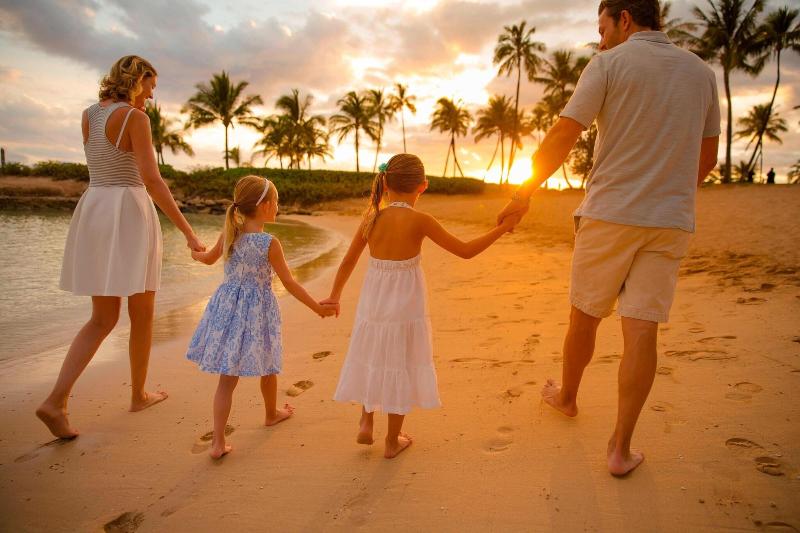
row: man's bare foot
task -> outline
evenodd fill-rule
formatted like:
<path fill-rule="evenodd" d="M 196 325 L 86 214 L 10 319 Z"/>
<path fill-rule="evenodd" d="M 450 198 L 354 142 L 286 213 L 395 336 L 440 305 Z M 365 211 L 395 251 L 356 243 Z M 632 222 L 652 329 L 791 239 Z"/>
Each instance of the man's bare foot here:
<path fill-rule="evenodd" d="M 575 402 L 569 403 L 565 402 L 561 396 L 561 386 L 557 384 L 554 380 L 548 379 L 541 392 L 542 398 L 546 403 L 555 409 L 570 417 L 574 417 L 578 414 L 578 409 Z"/>
<path fill-rule="evenodd" d="M 628 474 L 639 466 L 644 461 L 644 456 L 641 452 L 632 450 L 627 454 L 623 454 L 613 449 L 608 456 L 608 467 L 611 474 L 617 477 L 622 477 Z"/>
<path fill-rule="evenodd" d="M 221 446 L 212 446 L 212 447 L 209 453 L 212 459 L 217 460 L 231 452 L 233 448 L 231 445 L 224 444 Z"/>
<path fill-rule="evenodd" d="M 387 437 L 384 458 L 390 459 L 395 457 L 410 446 L 413 440 L 411 436 L 404 433 L 400 433 L 395 441 L 391 442 Z"/>
<path fill-rule="evenodd" d="M 361 444 L 370 445 L 374 443 L 373 432 L 373 420 L 371 416 L 367 416 L 363 413 L 361 417 L 359 431 L 357 437 L 357 443 Z"/>
<path fill-rule="evenodd" d="M 148 408 L 167 399 L 169 395 L 165 392 L 161 391 L 154 392 L 156 393 L 145 392 L 145 397 L 142 399 L 136 399 L 131 402 L 130 412 L 137 412 Z"/>
<path fill-rule="evenodd" d="M 36 411 L 36 415 L 48 428 L 55 437 L 63 439 L 73 439 L 79 435 L 78 431 L 73 429 L 70 425 L 67 416 L 66 409 L 56 408 L 46 404 L 42 404 Z"/>
<path fill-rule="evenodd" d="M 274 417 L 267 415 L 265 422 L 265 426 L 271 426 L 277 424 L 289 418 L 293 415 L 295 409 L 291 404 L 285 404 L 283 409 L 276 409 Z"/>

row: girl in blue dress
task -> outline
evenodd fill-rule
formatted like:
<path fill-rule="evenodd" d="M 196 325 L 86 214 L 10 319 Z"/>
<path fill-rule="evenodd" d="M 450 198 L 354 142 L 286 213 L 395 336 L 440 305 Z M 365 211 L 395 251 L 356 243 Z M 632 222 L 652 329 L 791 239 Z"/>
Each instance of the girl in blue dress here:
<path fill-rule="evenodd" d="M 335 314 L 337 308 L 318 304 L 292 276 L 278 239 L 263 231 L 265 223 L 274 221 L 278 210 L 278 194 L 274 185 L 265 178 L 251 175 L 241 178 L 235 186 L 233 203 L 227 210 L 223 232 L 212 249 L 205 252 L 191 252 L 195 260 L 211 265 L 224 255 L 225 262 L 223 282 L 210 299 L 189 346 L 187 357 L 206 372 L 219 374 L 219 382 L 214 399 L 213 414 L 213 438 L 210 456 L 216 460 L 233 449 L 225 441 L 225 429 L 231 408 L 232 395 L 240 376 L 259 376 L 266 410 L 265 425 L 272 426 L 292 416 L 294 409 L 289 403 L 279 410 L 276 405 L 277 375 L 282 368 L 281 321 L 278 304 L 272 289 L 273 271 L 277 274 L 288 292 L 323 318 Z"/>

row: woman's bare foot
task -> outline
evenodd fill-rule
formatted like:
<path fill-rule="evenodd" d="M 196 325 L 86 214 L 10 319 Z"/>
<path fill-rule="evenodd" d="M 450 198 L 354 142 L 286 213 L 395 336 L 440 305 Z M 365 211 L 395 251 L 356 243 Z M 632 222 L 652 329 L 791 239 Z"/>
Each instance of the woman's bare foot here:
<path fill-rule="evenodd" d="M 561 396 L 561 386 L 557 384 L 554 380 L 548 379 L 541 392 L 542 398 L 547 404 L 569 417 L 574 417 L 578 414 L 578 409 L 575 402 L 568 403 L 563 400 Z"/>
<path fill-rule="evenodd" d="M 73 439 L 79 435 L 78 431 L 73 429 L 70 425 L 67 417 L 67 413 L 65 409 L 53 407 L 47 404 L 42 404 L 36 411 L 36 415 L 48 428 L 55 437 L 63 439 Z"/>
<path fill-rule="evenodd" d="M 387 436 L 384 458 L 390 459 L 395 457 L 410 446 L 413 440 L 411 436 L 404 433 L 400 433 L 394 442 L 390 441 Z"/>
<path fill-rule="evenodd" d="M 160 391 L 153 393 L 145 392 L 145 398 L 133 399 L 131 403 L 130 412 L 137 412 L 148 408 L 167 399 L 168 395 L 166 392 Z"/>
<path fill-rule="evenodd" d="M 357 443 L 361 444 L 370 445 L 374 443 L 373 432 L 373 420 L 372 416 L 362 413 L 359 430 L 357 437 Z"/>
<path fill-rule="evenodd" d="M 217 460 L 231 452 L 233 447 L 224 443 L 220 446 L 213 445 L 209 453 L 212 459 Z"/>
<path fill-rule="evenodd" d="M 622 477 L 628 474 L 639 466 L 644 461 L 644 456 L 640 451 L 631 450 L 627 455 L 612 449 L 608 456 L 608 467 L 611 474 L 617 477 Z"/>
<path fill-rule="evenodd" d="M 265 426 L 271 426 L 279 423 L 289 418 L 293 415 L 295 409 L 291 404 L 285 404 L 283 409 L 276 409 L 274 416 L 267 415 L 265 421 Z"/>

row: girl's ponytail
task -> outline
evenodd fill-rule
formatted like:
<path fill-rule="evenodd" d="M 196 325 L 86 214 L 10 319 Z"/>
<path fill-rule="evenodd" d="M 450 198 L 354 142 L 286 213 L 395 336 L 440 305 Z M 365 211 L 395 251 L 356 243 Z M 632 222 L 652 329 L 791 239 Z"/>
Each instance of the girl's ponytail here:
<path fill-rule="evenodd" d="M 380 212 L 380 207 L 384 193 L 384 188 L 385 172 L 383 169 L 374 179 L 371 192 L 370 203 L 364 215 L 363 230 L 363 235 L 364 239 L 368 239 L 370 233 Z"/>
<path fill-rule="evenodd" d="M 227 260 L 232 252 L 233 246 L 236 241 L 241 234 L 241 226 L 239 223 L 239 218 L 236 213 L 238 206 L 235 201 L 227 208 L 224 225 L 224 239 L 223 243 L 224 255 L 224 259 Z"/>

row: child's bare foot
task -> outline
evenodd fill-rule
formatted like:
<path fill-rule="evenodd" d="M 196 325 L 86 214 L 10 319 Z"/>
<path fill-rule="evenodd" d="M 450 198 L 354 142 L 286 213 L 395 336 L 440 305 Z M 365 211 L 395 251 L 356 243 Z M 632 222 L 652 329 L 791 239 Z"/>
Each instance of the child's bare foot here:
<path fill-rule="evenodd" d="M 78 431 L 74 430 L 70 425 L 67 417 L 67 413 L 65 409 L 53 407 L 47 404 L 42 404 L 36 411 L 36 415 L 48 428 L 55 437 L 63 439 L 73 439 L 79 435 Z"/>
<path fill-rule="evenodd" d="M 271 417 L 268 413 L 265 420 L 265 426 L 271 426 L 279 423 L 289 418 L 293 415 L 295 409 L 291 404 L 285 404 L 283 409 L 276 409 L 275 414 Z"/>
<path fill-rule="evenodd" d="M 168 395 L 166 392 L 160 391 L 153 393 L 145 392 L 144 398 L 132 399 L 130 410 L 130 412 L 137 412 L 148 408 L 167 399 Z"/>
<path fill-rule="evenodd" d="M 390 441 L 387 436 L 384 458 L 390 459 L 395 457 L 411 445 L 413 440 L 411 436 L 404 433 L 400 433 L 394 442 Z"/>
<path fill-rule="evenodd" d="M 231 452 L 233 447 L 224 443 L 220 446 L 213 445 L 209 453 L 212 459 L 217 460 Z"/>
<path fill-rule="evenodd" d="M 641 452 L 633 450 L 626 454 L 621 453 L 614 449 L 608 454 L 608 467 L 611 474 L 617 477 L 622 477 L 628 474 L 638 467 L 644 461 L 644 456 Z"/>
<path fill-rule="evenodd" d="M 357 443 L 361 444 L 370 445 L 374 443 L 373 432 L 373 418 L 366 414 L 362 413 L 359 430 L 357 437 Z"/>
<path fill-rule="evenodd" d="M 575 402 L 565 402 L 561 396 L 561 386 L 557 384 L 554 380 L 548 379 L 541 392 L 542 398 L 546 403 L 555 409 L 570 417 L 574 417 L 578 414 L 578 409 Z"/>

